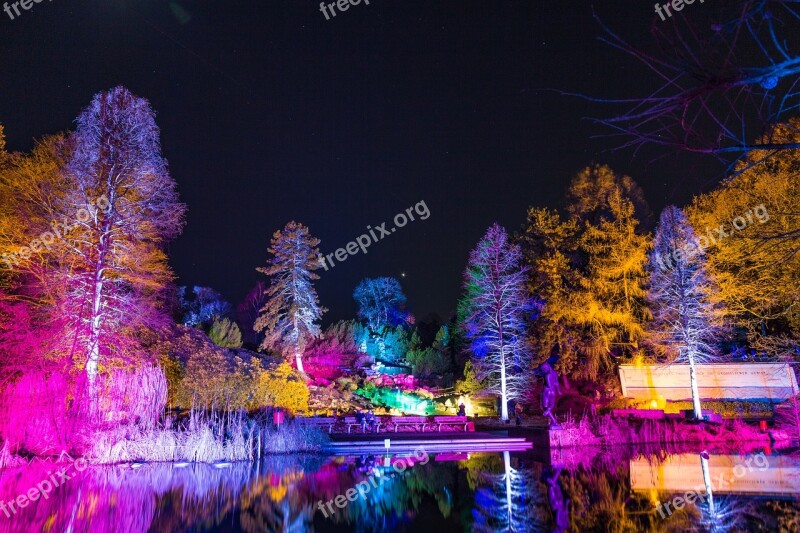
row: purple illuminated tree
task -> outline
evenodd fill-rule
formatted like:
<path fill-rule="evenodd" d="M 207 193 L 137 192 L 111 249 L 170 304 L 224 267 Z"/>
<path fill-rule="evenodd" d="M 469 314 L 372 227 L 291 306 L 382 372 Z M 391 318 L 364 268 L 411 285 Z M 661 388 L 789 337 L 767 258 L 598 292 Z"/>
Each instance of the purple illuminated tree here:
<path fill-rule="evenodd" d="M 510 243 L 505 229 L 494 223 L 471 253 L 465 275 L 464 321 L 462 326 L 469 341 L 473 364 L 479 380 L 488 384 L 487 390 L 501 395 L 501 418 L 508 421 L 508 400 L 519 399 L 527 381 L 530 358 L 524 339 L 525 331 L 525 313 L 532 307 L 526 293 L 526 269 L 521 266 L 522 258 L 520 247 Z"/>
<path fill-rule="evenodd" d="M 270 285 L 265 294 L 268 298 L 253 328 L 266 334 L 260 348 L 276 351 L 288 358 L 294 356 L 298 371 L 304 372 L 302 357 L 306 344 L 312 339 L 320 336 L 319 319 L 326 310 L 320 306 L 312 281 L 320 277 L 313 272 L 320 267 L 318 245 L 320 240 L 310 235 L 308 228 L 294 221 L 287 224 L 283 230 L 276 231 L 273 235 L 269 251 L 272 257 L 268 259 L 266 267 L 258 268 L 258 271 L 270 276 Z"/>
<path fill-rule="evenodd" d="M 717 359 L 716 342 L 723 332 L 722 309 L 721 304 L 713 300 L 714 285 L 706 272 L 704 254 L 684 213 L 677 207 L 669 206 L 662 212 L 655 236 L 654 248 L 650 256 L 651 281 L 647 298 L 651 307 L 653 318 L 648 327 L 648 341 L 671 362 L 688 363 L 694 412 L 697 419 L 702 418 L 695 364 L 709 362 Z"/>
<path fill-rule="evenodd" d="M 96 378 L 103 358 L 124 351 L 118 340 L 122 330 L 135 324 L 155 324 L 165 317 L 160 308 L 164 289 L 173 279 L 164 250 L 166 243 L 181 233 L 185 207 L 179 200 L 175 182 L 170 176 L 160 149 L 159 130 L 155 122 L 155 114 L 147 100 L 134 95 L 123 86 L 99 93 L 77 119 L 77 129 L 73 136 L 74 150 L 67 166 L 66 174 L 70 185 L 65 197 L 54 200 L 63 203 L 61 212 L 78 213 L 65 244 L 64 254 L 60 262 L 60 275 L 66 282 L 60 311 L 71 318 L 75 349 L 85 352 L 85 368 L 91 399 L 96 397 Z"/>

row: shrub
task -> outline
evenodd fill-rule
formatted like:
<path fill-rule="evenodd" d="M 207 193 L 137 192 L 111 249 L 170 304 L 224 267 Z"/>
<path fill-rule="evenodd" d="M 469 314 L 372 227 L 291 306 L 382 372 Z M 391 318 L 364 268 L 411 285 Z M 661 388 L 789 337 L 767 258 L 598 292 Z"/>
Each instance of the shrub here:
<path fill-rule="evenodd" d="M 227 318 L 223 318 L 214 321 L 209 331 L 208 335 L 211 341 L 218 346 L 225 348 L 240 348 L 242 345 L 242 337 L 240 329 L 236 323 Z"/>
<path fill-rule="evenodd" d="M 293 369 L 289 364 L 284 362 L 273 370 L 262 370 L 258 375 L 256 382 L 254 398 L 251 402 L 251 407 L 277 407 L 285 409 L 291 413 L 307 412 L 310 392 L 306 383 Z"/>

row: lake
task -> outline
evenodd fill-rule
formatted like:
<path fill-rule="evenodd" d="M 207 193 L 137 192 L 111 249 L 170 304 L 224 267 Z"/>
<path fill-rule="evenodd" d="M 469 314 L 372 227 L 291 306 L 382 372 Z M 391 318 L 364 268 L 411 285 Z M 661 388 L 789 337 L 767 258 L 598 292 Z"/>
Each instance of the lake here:
<path fill-rule="evenodd" d="M 346 457 L 310 456 L 273 456 L 256 463 L 167 465 L 157 464 L 78 468 L 74 465 L 39 463 L 2 472 L 0 531 L 90 532 L 241 531 L 406 531 L 439 533 L 469 531 L 797 531 L 800 514 L 800 457 L 796 452 L 779 454 L 772 450 L 753 450 L 746 455 L 704 454 L 691 450 L 600 450 L 577 448 L 542 457 L 540 453 L 451 453 L 430 455 L 421 450 L 409 455 Z"/>

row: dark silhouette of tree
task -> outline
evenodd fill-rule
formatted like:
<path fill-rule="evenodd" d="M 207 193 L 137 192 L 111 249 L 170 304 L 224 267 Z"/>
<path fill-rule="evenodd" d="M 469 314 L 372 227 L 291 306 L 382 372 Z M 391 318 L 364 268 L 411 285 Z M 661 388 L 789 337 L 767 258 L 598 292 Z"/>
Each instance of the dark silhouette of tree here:
<path fill-rule="evenodd" d="M 594 120 L 612 130 L 609 136 L 621 138 L 621 148 L 655 145 L 672 151 L 711 155 L 730 165 L 753 150 L 761 150 L 766 158 L 781 150 L 800 148 L 799 142 L 774 139 L 773 127 L 796 112 L 800 101 L 800 45 L 796 38 L 800 29 L 800 7 L 796 0 L 745 0 L 738 2 L 720 2 L 678 12 L 664 22 L 656 15 L 652 26 L 653 45 L 649 47 L 634 46 L 598 19 L 604 32 L 601 41 L 639 61 L 644 70 L 655 77 L 657 88 L 648 94 L 607 99 L 591 99 L 622 107 L 623 111 L 613 116 Z"/>

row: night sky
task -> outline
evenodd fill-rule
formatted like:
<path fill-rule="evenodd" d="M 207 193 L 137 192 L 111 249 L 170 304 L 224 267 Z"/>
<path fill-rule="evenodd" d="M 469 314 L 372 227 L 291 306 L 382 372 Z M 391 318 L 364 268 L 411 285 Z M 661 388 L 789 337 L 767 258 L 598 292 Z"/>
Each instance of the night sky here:
<path fill-rule="evenodd" d="M 366 231 L 423 200 L 432 213 L 427 220 L 414 222 L 322 275 L 317 285 L 322 304 L 330 309 L 324 322 L 356 315 L 351 293 L 361 277 L 400 276 L 412 311 L 419 319 L 435 311 L 445 318 L 455 307 L 468 254 L 492 221 L 518 230 L 530 205 L 559 206 L 572 175 L 591 162 L 606 163 L 640 182 L 655 213 L 669 203 L 684 204 L 709 183 L 709 167 L 694 160 L 654 153 L 613 152 L 619 141 L 592 137 L 602 132 L 585 118 L 610 114 L 611 108 L 560 95 L 552 89 L 609 97 L 644 95 L 655 86 L 643 68 L 597 40 L 601 32 L 588 1 L 370 0 L 327 21 L 314 0 L 228 2 L 85 0 L 55 0 L 38 3 L 13 21 L 0 11 L 0 123 L 5 124 L 9 150 L 28 151 L 37 137 L 73 128 L 73 120 L 96 92 L 121 84 L 149 100 L 157 111 L 164 154 L 189 210 L 185 233 L 170 246 L 169 254 L 180 284 L 213 286 L 236 305 L 261 276 L 254 269 L 265 262 L 270 235 L 291 219 L 304 223 L 321 239 L 321 252 L 330 254 Z M 601 19 L 632 41 L 647 47 L 654 18 L 652 3 L 624 0 L 595 2 Z"/>

